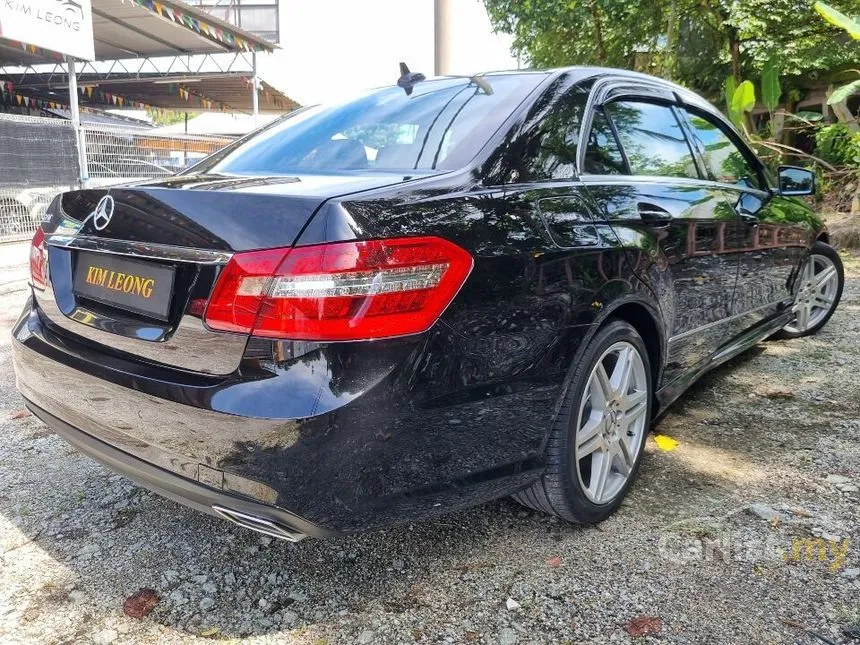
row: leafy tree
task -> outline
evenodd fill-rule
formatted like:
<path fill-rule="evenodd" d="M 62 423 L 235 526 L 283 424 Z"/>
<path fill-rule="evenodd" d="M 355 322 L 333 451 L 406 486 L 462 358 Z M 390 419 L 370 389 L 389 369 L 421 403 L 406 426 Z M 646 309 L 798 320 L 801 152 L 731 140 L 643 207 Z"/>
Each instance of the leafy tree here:
<path fill-rule="evenodd" d="M 860 45 L 836 27 L 823 21 L 812 19 L 812 0 L 650 0 L 646 2 L 629 0 L 484 0 L 495 29 L 514 35 L 513 49 L 533 65 L 542 67 L 578 64 L 597 64 L 643 70 L 668 76 L 699 90 L 721 92 L 726 76 L 731 75 L 738 86 L 744 78 L 758 78 L 766 62 L 775 58 L 783 74 L 814 76 L 833 69 L 854 64 L 860 59 Z M 846 15 L 860 14 L 860 0 L 835 0 L 831 3 Z"/>

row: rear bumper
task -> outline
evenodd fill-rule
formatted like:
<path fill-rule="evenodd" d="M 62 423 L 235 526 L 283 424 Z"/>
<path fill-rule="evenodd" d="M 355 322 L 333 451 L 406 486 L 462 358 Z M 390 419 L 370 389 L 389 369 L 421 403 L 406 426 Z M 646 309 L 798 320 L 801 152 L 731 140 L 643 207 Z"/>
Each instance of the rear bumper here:
<path fill-rule="evenodd" d="M 460 371 L 448 367 L 460 354 L 449 336 L 417 338 L 391 346 L 380 343 L 351 347 L 341 344 L 313 349 L 274 361 L 247 357 L 236 373 L 220 379 L 179 373 L 89 344 L 48 326 L 29 304 L 13 330 L 12 356 L 18 388 L 35 414 L 82 450 L 157 492 L 211 514 L 215 505 L 264 519 L 305 535 L 328 535 L 361 531 L 423 518 L 501 497 L 525 487 L 541 475 L 542 446 L 560 386 L 526 383 L 463 392 Z M 445 394 L 457 387 L 462 389 L 458 398 Z"/>
<path fill-rule="evenodd" d="M 276 507 L 255 502 L 239 496 L 225 493 L 180 476 L 126 453 L 107 443 L 98 439 L 52 415 L 25 398 L 25 406 L 40 420 L 79 451 L 95 459 L 112 470 L 131 479 L 140 485 L 164 497 L 211 515 L 224 518 L 225 513 L 214 509 L 228 509 L 270 523 L 273 528 L 266 533 L 296 542 L 306 536 L 319 537 L 334 537 L 337 533 L 317 526 L 296 515 Z M 261 521 L 258 531 L 264 526 Z"/>

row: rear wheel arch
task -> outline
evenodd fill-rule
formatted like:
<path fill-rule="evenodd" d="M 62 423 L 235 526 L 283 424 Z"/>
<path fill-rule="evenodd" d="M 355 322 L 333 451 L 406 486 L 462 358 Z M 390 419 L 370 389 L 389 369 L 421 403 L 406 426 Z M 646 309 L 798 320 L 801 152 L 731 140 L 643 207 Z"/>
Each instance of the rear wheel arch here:
<path fill-rule="evenodd" d="M 558 404 L 565 399 L 575 367 L 581 359 L 583 350 L 599 331 L 614 320 L 621 320 L 631 325 L 642 338 L 648 352 L 654 393 L 659 389 L 666 351 L 665 346 L 665 336 L 660 322 L 661 318 L 656 306 L 631 293 L 603 307 L 591 322 L 590 330 L 576 340 L 577 347 L 567 374 Z M 656 397 L 652 409 L 652 416 L 658 414 L 659 406 Z"/>
<path fill-rule="evenodd" d="M 654 391 L 659 390 L 660 377 L 665 354 L 664 345 L 664 337 L 657 314 L 647 305 L 638 300 L 634 300 L 621 303 L 609 310 L 599 323 L 601 327 L 613 319 L 620 319 L 633 326 L 644 342 L 649 355 Z"/>

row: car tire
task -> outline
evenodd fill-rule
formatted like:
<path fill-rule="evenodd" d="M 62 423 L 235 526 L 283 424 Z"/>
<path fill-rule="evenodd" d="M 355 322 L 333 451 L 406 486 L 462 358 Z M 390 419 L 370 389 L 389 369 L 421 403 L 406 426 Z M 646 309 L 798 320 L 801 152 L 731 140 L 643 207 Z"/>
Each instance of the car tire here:
<path fill-rule="evenodd" d="M 545 453 L 545 472 L 539 480 L 513 497 L 525 506 L 577 523 L 595 523 L 604 520 L 616 510 L 637 476 L 651 419 L 653 390 L 649 356 L 644 342 L 635 329 L 625 321 L 611 320 L 600 329 L 588 343 L 578 358 L 566 395 L 551 429 Z M 626 389 L 615 371 L 621 361 L 622 351 L 630 362 L 630 377 Z M 606 473 L 605 488 L 602 496 L 597 494 L 604 471 Z M 609 390 L 614 383 L 618 388 L 606 395 L 607 388 L 600 385 L 608 379 Z M 597 418 L 598 434 L 590 438 Z M 598 372 L 598 363 L 603 369 L 603 379 Z M 625 441 L 626 456 L 620 444 Z"/>
<path fill-rule="evenodd" d="M 833 247 L 821 241 L 817 241 L 811 248 L 798 277 L 794 308 L 796 311 L 794 319 L 779 332 L 775 337 L 788 339 L 809 336 L 818 332 L 829 320 L 838 306 L 844 288 L 844 268 L 839 255 Z M 806 309 L 806 324 L 803 324 L 801 312 Z M 824 280 L 826 271 L 831 271 L 829 281 Z M 816 279 L 821 280 L 822 284 L 816 286 Z"/>

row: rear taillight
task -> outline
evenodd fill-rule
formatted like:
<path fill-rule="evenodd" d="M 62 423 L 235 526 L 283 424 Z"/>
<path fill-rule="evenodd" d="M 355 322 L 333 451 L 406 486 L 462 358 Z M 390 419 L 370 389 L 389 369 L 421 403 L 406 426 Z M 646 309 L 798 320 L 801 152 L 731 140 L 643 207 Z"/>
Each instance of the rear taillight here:
<path fill-rule="evenodd" d="M 218 279 L 204 317 L 207 326 L 213 329 L 246 333 L 273 338 L 325 341 L 366 340 L 412 334 L 428 330 L 456 295 L 472 268 L 473 260 L 469 253 L 450 242 L 437 237 L 419 237 L 341 243 L 241 253 L 233 256 Z"/>
<path fill-rule="evenodd" d="M 30 263 L 31 284 L 38 289 L 45 289 L 47 284 L 47 254 L 44 231 L 39 227 L 32 238 L 29 265 Z"/>

